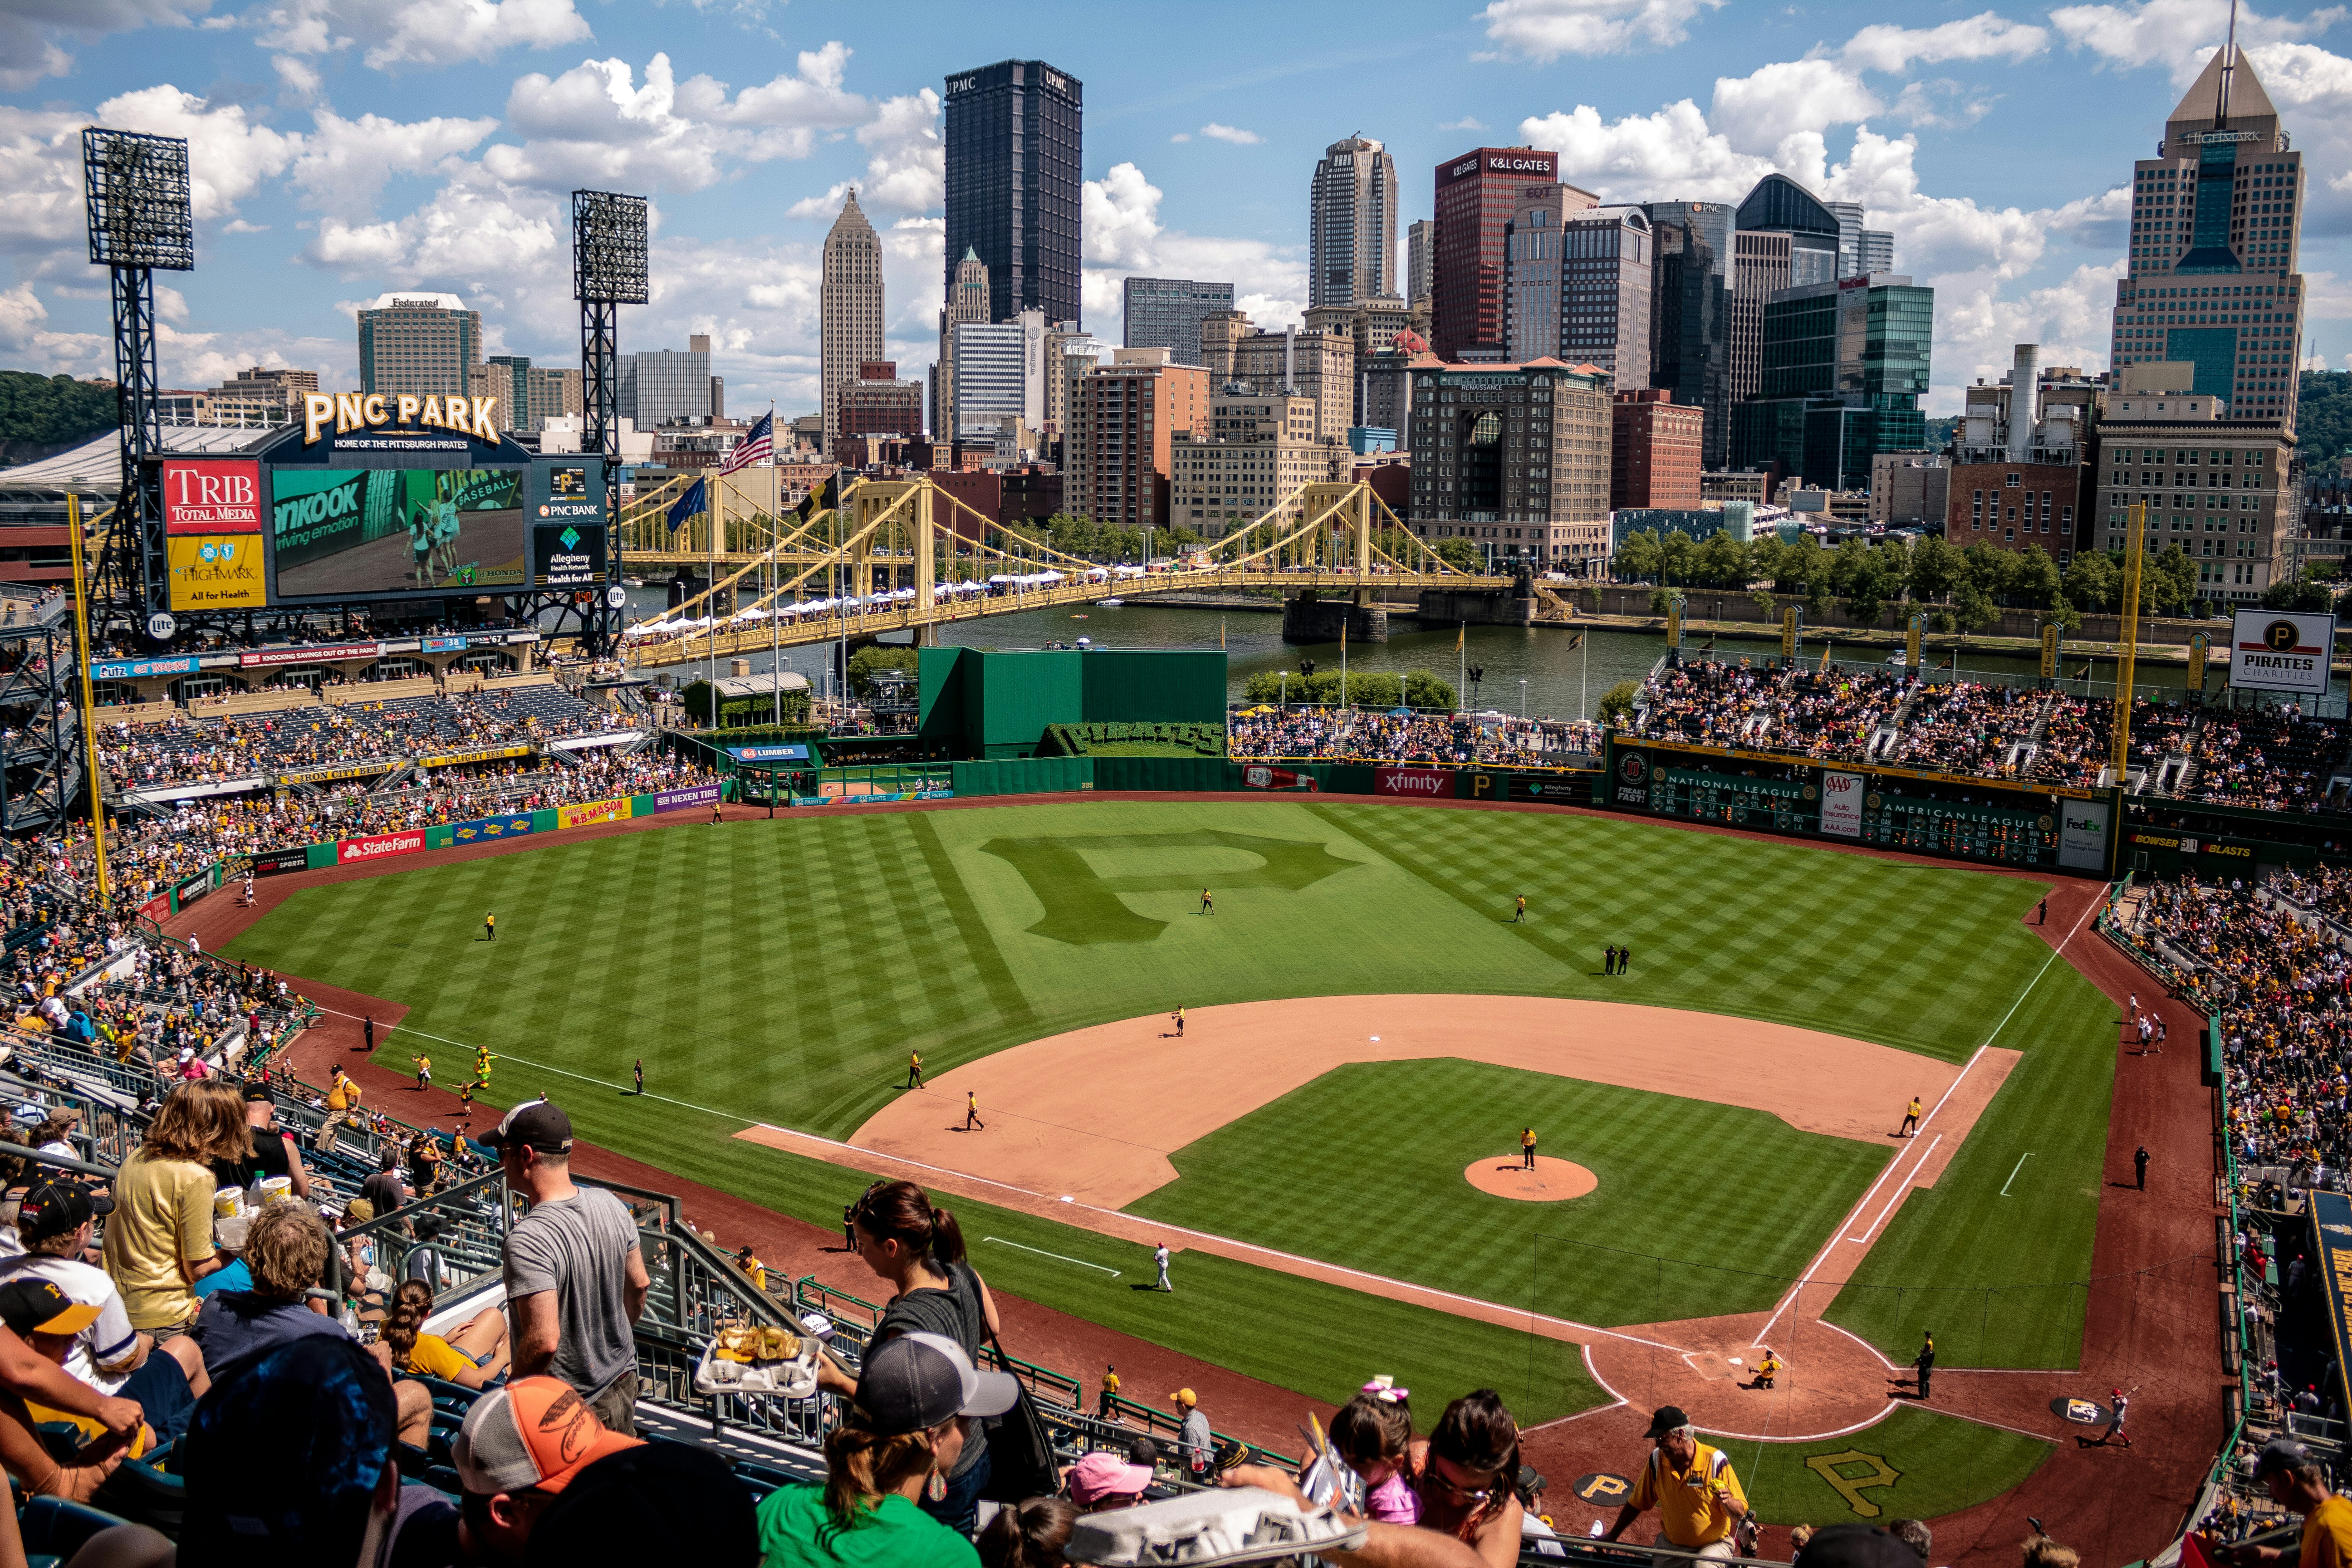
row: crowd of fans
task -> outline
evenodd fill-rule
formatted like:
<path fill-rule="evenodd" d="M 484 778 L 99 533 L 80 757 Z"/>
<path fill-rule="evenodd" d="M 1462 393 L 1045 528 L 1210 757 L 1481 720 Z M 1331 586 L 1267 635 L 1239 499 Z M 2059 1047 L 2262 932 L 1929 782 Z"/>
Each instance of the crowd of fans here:
<path fill-rule="evenodd" d="M 2040 693 L 1958 679 L 1920 691 L 1894 742 L 1885 750 L 1881 761 L 1919 770 L 1994 777 L 2015 776 L 2010 752 L 2029 736 L 2045 706 Z"/>
<path fill-rule="evenodd" d="M 1588 721 L 1517 719 L 1504 716 L 1435 712 L 1395 712 L 1368 709 L 1295 707 L 1264 710 L 1237 710 L 1229 717 L 1228 754 L 1234 761 L 1416 763 L 1542 768 L 1590 766 L 1601 743 L 1600 726 Z"/>
<path fill-rule="evenodd" d="M 162 723 L 105 725 L 100 736 L 100 764 L 124 787 L 134 790 L 341 766 L 455 751 L 513 745 L 541 745 L 628 727 L 615 717 L 552 684 L 484 689 L 453 689 L 436 695 L 318 705 L 212 721 L 179 712 Z"/>
<path fill-rule="evenodd" d="M 2341 770 L 2352 728 L 2347 721 L 2304 716 L 2298 705 L 2253 713 L 2219 712 L 2206 716 L 2189 746 L 2197 765 L 2185 788 L 2186 798 L 2270 810 L 2305 813 L 2345 809 L 2340 795 L 2331 801 L 2330 779 Z"/>

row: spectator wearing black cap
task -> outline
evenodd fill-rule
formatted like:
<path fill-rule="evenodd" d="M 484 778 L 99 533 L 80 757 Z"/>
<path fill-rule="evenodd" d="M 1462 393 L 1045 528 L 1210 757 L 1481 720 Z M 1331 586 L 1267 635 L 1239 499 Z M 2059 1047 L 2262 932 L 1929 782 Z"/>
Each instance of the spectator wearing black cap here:
<path fill-rule="evenodd" d="M 156 1435 L 141 1421 L 117 1432 L 93 1417 L 48 1406 L 36 1396 L 22 1403 L 12 1400 L 0 1426 L 0 1462 L 32 1492 L 86 1502 L 127 1454 L 142 1453 L 155 1445 Z M 95 1310 L 76 1304 L 50 1280 L 21 1278 L 0 1286 L 0 1323 L 49 1363 L 59 1370 L 79 1333 L 94 1321 Z M 62 1421 L 81 1432 L 82 1447 L 65 1463 L 55 1460 L 32 1428 Z"/>
<path fill-rule="evenodd" d="M 2332 1490 L 2319 1461 L 2302 1443 L 2281 1437 L 2267 1443 L 2256 1458 L 2255 1479 L 2265 1486 L 2273 1501 L 2305 1516 L 2298 1553 L 2277 1548 L 2246 1544 L 2229 1549 L 2226 1555 L 2240 1568 L 2277 1563 L 2294 1554 L 2302 1568 L 2344 1568 L 2352 1563 L 2352 1501 Z"/>
<path fill-rule="evenodd" d="M 921 1331 L 897 1336 L 871 1352 L 863 1363 L 855 1401 L 825 1444 L 828 1473 L 825 1484 L 782 1487 L 762 1502 L 757 1514 L 765 1568 L 835 1568 L 847 1564 L 928 1564 L 937 1568 L 976 1568 L 980 1558 L 969 1541 L 927 1515 L 916 1503 L 929 1492 L 940 1491 L 971 1435 L 970 1419 L 1001 1415 L 1014 1405 L 1019 1385 L 1009 1373 L 977 1371 L 955 1340 Z"/>
<path fill-rule="evenodd" d="M 589 1463 L 540 1521 L 524 1560 L 525 1568 L 575 1568 L 585 1562 L 643 1563 L 668 1561 L 710 1568 L 754 1568 L 761 1561 L 760 1536 L 750 1495 L 725 1461 L 709 1449 L 676 1443 L 644 1445 Z"/>
<path fill-rule="evenodd" d="M 0 1260 L 0 1284 L 25 1279 L 47 1279 L 91 1315 L 60 1363 L 68 1373 L 101 1392 L 139 1401 L 150 1425 L 165 1440 L 180 1436 L 193 1405 L 210 1386 L 195 1343 L 184 1334 L 166 1342 L 159 1356 L 152 1337 L 131 1327 L 119 1290 L 105 1271 L 85 1261 L 95 1220 L 113 1212 L 112 1200 L 63 1179 L 39 1183 L 19 1202 L 16 1229 L 25 1251 Z"/>
<path fill-rule="evenodd" d="M 636 1377 L 633 1326 L 642 1312 L 650 1283 L 628 1208 L 607 1190 L 575 1186 L 568 1171 L 573 1133 L 567 1115 L 543 1098 L 517 1105 L 482 1142 L 499 1155 L 509 1186 L 528 1195 L 531 1207 L 509 1231 L 505 1250 L 505 1281 L 513 1334 L 514 1375 L 554 1375 L 568 1384 L 590 1404 L 605 1429 L 634 1436 Z"/>
<path fill-rule="evenodd" d="M 1643 1513 L 1654 1508 L 1660 1512 L 1664 1542 L 1704 1559 L 1727 1559 L 1734 1555 L 1732 1535 L 1748 1510 L 1744 1492 L 1726 1454 L 1698 1440 L 1695 1429 L 1682 1408 L 1667 1406 L 1657 1409 L 1644 1436 L 1655 1444 L 1628 1500 L 1603 1539 L 1613 1542 Z"/>
<path fill-rule="evenodd" d="M 218 1173 L 225 1179 L 223 1184 L 249 1188 L 256 1180 L 279 1176 L 289 1177 L 293 1196 L 307 1198 L 310 1193 L 310 1178 L 293 1138 L 278 1125 L 275 1095 L 267 1083 L 257 1079 L 247 1083 L 243 1091 L 246 1118 L 250 1132 L 253 1152 L 243 1160 Z"/>

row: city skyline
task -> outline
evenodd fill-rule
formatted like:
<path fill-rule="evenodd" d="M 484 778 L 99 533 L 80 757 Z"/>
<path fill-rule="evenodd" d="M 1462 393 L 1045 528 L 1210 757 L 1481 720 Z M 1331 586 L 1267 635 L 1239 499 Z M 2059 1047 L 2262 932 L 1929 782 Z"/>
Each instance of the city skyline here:
<path fill-rule="evenodd" d="M 1350 133 L 1382 141 L 1398 160 L 1397 268 L 1407 226 L 1432 213 L 1431 167 L 1469 146 L 1524 143 L 1560 153 L 1559 177 L 1612 202 L 1738 201 L 1763 174 L 1783 172 L 1826 202 L 1857 201 L 1939 303 L 1930 413 L 1958 413 L 1962 385 L 2005 370 L 2013 342 L 2040 341 L 2048 362 L 2108 369 L 2108 319 L 2129 245 L 2129 170 L 2220 38 L 2227 6 L 2193 0 L 1994 10 L 1927 27 L 1888 26 L 1859 5 L 1771 16 L 1709 0 L 1507 0 L 1433 19 L 1397 7 L 1377 47 L 1272 67 L 1171 37 L 1139 59 L 1090 13 L 1049 5 L 1009 38 L 942 6 L 886 34 L 847 5 L 577 11 L 568 0 L 514 0 L 461 8 L 428 0 L 390 15 L 330 0 L 255 9 L 160 0 L 100 15 L 164 21 L 111 32 L 0 22 L 0 183 L 13 217 L 0 283 L 0 365 L 87 375 L 109 371 L 102 291 L 83 254 L 76 132 L 90 121 L 193 137 L 197 176 L 198 268 L 163 292 L 163 372 L 172 385 L 210 385 L 247 364 L 295 366 L 356 385 L 354 310 L 385 293 L 455 292 L 482 312 L 485 351 L 559 365 L 577 360 L 561 197 L 575 185 L 644 192 L 655 207 L 654 303 L 623 311 L 623 351 L 676 349 L 705 331 L 735 408 L 817 409 L 819 247 L 852 183 L 882 239 L 889 310 L 883 354 L 919 379 L 937 353 L 941 216 L 940 99 L 948 75 L 992 59 L 1044 57 L 1087 83 L 1082 294 L 1088 330 L 1114 338 L 1127 275 L 1227 279 L 1258 326 L 1296 321 L 1308 300 L 1307 183 L 1323 149 Z M 2241 13 L 2241 38 L 2313 174 L 2301 250 L 2312 345 L 2332 365 L 2352 361 L 2352 289 L 2340 258 L 2352 207 L 2352 27 L 2327 12 Z M 1364 96 L 1360 79 L 1411 67 L 1413 90 Z M 1265 12 L 1211 6 L 1216 19 L 1268 24 Z"/>

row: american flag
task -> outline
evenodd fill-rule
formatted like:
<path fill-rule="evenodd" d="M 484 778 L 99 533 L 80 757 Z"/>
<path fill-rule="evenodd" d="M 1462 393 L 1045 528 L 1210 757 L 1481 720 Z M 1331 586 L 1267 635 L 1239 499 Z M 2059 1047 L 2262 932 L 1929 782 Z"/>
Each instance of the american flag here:
<path fill-rule="evenodd" d="M 722 475 L 772 458 L 773 448 L 772 409 L 756 422 L 747 436 L 726 458 L 719 470 Z"/>

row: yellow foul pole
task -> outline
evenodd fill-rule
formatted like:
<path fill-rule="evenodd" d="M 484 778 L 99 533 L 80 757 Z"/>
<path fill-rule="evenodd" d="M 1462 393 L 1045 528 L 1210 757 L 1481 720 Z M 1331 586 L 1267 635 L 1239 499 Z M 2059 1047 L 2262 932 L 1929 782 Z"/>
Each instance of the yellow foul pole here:
<path fill-rule="evenodd" d="M 78 495 L 69 489 L 68 494 L 68 518 L 75 600 L 75 647 L 81 697 L 81 716 L 87 790 L 89 795 L 94 845 L 96 881 L 101 909 L 110 900 L 100 766 L 94 711 L 94 694 L 89 670 L 89 624 L 84 540 Z"/>
<path fill-rule="evenodd" d="M 2130 723 L 2140 592 L 2145 550 L 2145 505 L 2137 503 L 2130 508 L 2124 571 L 2122 612 L 2119 628 L 2122 643 L 2118 666 L 2111 748 L 2112 783 L 2118 787 L 2124 785 L 2129 753 Z"/>

